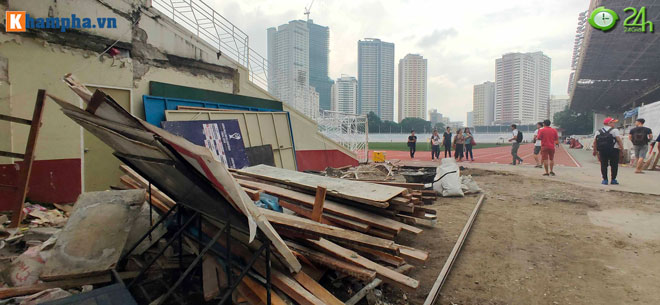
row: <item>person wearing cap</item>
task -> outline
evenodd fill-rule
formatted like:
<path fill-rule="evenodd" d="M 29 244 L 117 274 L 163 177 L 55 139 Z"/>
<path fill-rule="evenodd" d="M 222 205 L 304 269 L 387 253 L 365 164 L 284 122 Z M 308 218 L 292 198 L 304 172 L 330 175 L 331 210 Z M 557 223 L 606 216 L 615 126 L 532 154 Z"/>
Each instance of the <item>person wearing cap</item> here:
<path fill-rule="evenodd" d="M 413 159 L 416 151 L 416 145 L 417 137 L 415 134 L 415 130 L 411 130 L 411 133 L 409 137 L 408 136 L 408 140 L 407 144 L 410 150 L 410 157 Z"/>
<path fill-rule="evenodd" d="M 619 160 L 622 154 L 623 142 L 619 130 L 614 127 L 618 120 L 609 117 L 603 120 L 604 127 L 597 132 L 593 142 L 593 154 L 594 156 L 598 155 L 601 164 L 602 184 L 607 185 L 608 183 L 608 166 L 611 170 L 611 179 L 609 183 L 613 185 L 618 185 L 617 177 Z"/>

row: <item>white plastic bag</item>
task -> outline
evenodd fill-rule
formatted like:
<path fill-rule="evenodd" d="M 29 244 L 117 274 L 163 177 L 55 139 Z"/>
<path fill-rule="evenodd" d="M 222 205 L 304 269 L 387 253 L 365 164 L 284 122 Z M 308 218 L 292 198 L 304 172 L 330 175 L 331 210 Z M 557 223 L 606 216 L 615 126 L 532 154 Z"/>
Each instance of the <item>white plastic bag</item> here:
<path fill-rule="evenodd" d="M 474 194 L 482 192 L 482 190 L 474 180 L 471 175 L 466 175 L 468 176 L 461 176 L 461 180 L 462 188 L 464 194 Z"/>
<path fill-rule="evenodd" d="M 436 168 L 436 175 L 434 179 L 433 188 L 436 192 L 444 197 L 463 197 L 464 195 L 460 178 L 460 169 L 454 158 L 445 158 L 441 160 L 441 165 Z"/>

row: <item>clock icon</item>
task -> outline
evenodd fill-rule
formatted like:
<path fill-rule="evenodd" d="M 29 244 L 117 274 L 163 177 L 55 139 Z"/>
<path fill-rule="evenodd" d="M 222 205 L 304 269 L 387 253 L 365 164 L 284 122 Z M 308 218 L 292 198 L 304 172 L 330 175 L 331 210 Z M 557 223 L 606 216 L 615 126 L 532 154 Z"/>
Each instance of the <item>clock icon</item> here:
<path fill-rule="evenodd" d="M 592 27 L 604 31 L 608 31 L 614 27 L 619 18 L 617 14 L 613 10 L 607 9 L 602 6 L 595 9 L 591 14 L 588 20 Z"/>

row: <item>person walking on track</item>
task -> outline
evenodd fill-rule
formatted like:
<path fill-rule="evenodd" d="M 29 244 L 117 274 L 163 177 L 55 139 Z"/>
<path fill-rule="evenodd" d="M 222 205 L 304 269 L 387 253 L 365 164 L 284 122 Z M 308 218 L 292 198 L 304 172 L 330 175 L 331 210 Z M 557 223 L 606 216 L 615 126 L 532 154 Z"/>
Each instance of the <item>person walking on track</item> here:
<path fill-rule="evenodd" d="M 539 130 L 538 134 L 538 138 L 541 142 L 541 157 L 545 171 L 544 176 L 556 176 L 553 170 L 554 166 L 554 162 L 555 148 L 559 146 L 558 135 L 557 131 L 554 128 L 550 127 L 551 121 L 547 119 L 543 123 L 543 128 Z"/>
<path fill-rule="evenodd" d="M 539 130 L 543 128 L 543 122 L 538 122 L 536 131 L 534 133 L 534 140 L 533 138 L 534 144 L 535 144 L 533 153 L 536 164 L 535 168 L 542 168 L 543 166 L 540 158 L 541 146 L 541 142 L 538 138 L 538 136 Z"/>
<path fill-rule="evenodd" d="M 617 177 L 619 160 L 622 153 L 623 144 L 619 130 L 615 128 L 615 124 L 619 121 L 608 116 L 603 122 L 605 126 L 597 132 L 593 142 L 593 154 L 594 156 L 598 155 L 601 167 L 602 181 L 603 186 L 608 184 L 608 166 L 611 168 L 611 180 L 609 183 L 613 185 L 618 185 Z"/>
<path fill-rule="evenodd" d="M 454 156 L 457 161 L 461 162 L 463 161 L 463 155 L 465 140 L 464 135 L 461 129 L 458 129 L 454 138 L 454 142 L 453 144 L 455 152 Z"/>
<path fill-rule="evenodd" d="M 512 124 L 511 127 L 512 133 L 512 137 L 507 141 L 512 142 L 511 154 L 513 159 L 512 165 L 522 164 L 523 160 L 523 159 L 518 156 L 518 151 L 521 143 L 523 139 L 523 133 L 518 130 L 516 124 Z"/>
<path fill-rule="evenodd" d="M 434 158 L 439 160 L 440 150 L 440 144 L 441 140 L 439 135 L 437 129 L 434 129 L 431 138 L 431 148 L 432 148 L 431 152 L 432 160 L 434 160 Z"/>
<path fill-rule="evenodd" d="M 471 161 L 474 161 L 473 150 L 472 152 L 473 147 L 476 143 L 472 134 L 469 128 L 465 128 L 464 134 L 465 142 L 465 159 L 467 160 L 471 159 Z M 469 153 L 469 158 L 468 156 Z"/>
<path fill-rule="evenodd" d="M 444 157 L 447 158 L 447 157 L 451 158 L 452 139 L 452 135 L 451 128 L 447 127 L 445 132 L 443 134 L 443 145 L 445 149 L 444 153 Z"/>
<path fill-rule="evenodd" d="M 411 130 L 411 134 L 408 138 L 407 146 L 408 145 L 410 152 L 410 157 L 413 158 L 416 151 L 416 145 L 417 137 L 414 130 Z"/>

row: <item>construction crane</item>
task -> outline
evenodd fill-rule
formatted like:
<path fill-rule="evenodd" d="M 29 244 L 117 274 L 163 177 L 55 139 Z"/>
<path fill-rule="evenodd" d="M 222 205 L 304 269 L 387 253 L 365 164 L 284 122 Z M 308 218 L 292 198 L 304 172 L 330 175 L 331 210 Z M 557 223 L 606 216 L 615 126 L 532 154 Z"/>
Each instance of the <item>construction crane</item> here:
<path fill-rule="evenodd" d="M 314 0 L 312 0 L 312 1 L 309 6 L 310 7 L 305 7 L 305 11 L 304 13 L 306 16 L 307 21 L 309 21 L 309 17 L 311 8 L 314 2 Z"/>

